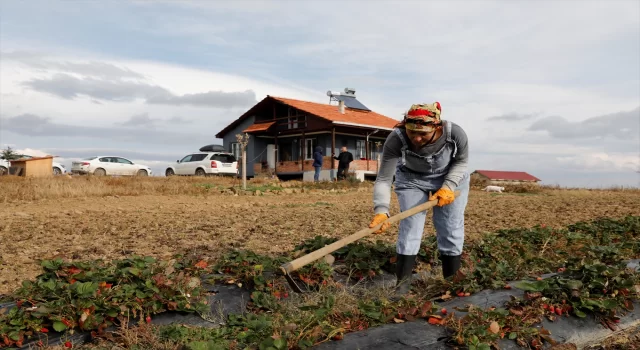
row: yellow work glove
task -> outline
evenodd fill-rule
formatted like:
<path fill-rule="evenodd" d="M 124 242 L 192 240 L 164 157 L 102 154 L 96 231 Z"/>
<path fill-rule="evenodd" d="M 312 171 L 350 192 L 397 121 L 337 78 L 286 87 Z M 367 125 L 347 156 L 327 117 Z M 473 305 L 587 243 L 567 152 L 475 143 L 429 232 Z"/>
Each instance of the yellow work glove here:
<path fill-rule="evenodd" d="M 438 201 L 437 205 L 441 207 L 445 205 L 447 205 L 453 202 L 455 198 L 454 192 L 446 187 L 442 187 L 444 188 L 441 188 L 432 195 L 429 198 L 430 201 L 435 199 L 439 200 Z"/>
<path fill-rule="evenodd" d="M 378 225 L 383 222 L 389 218 L 388 214 L 384 213 L 379 213 L 374 216 L 370 224 L 369 223 L 369 228 L 372 228 Z M 380 229 L 374 232 L 374 234 L 379 234 L 389 228 L 390 224 L 390 223 L 386 222 L 388 223 L 383 223 Z"/>

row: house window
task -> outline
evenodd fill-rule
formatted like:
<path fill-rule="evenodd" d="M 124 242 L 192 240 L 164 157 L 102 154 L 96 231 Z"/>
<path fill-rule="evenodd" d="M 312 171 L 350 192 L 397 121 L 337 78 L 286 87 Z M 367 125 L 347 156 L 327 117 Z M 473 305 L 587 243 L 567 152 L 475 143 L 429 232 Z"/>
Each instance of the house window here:
<path fill-rule="evenodd" d="M 366 147 L 365 145 L 366 141 L 364 140 L 357 140 L 356 143 L 356 158 L 359 159 L 366 158 Z"/>
<path fill-rule="evenodd" d="M 305 139 L 305 160 L 312 160 L 315 147 L 317 146 L 317 142 L 316 139 Z"/>
<path fill-rule="evenodd" d="M 231 152 L 235 157 L 237 159 L 241 158 L 241 147 L 239 143 L 235 142 L 236 143 L 231 143 Z"/>
<path fill-rule="evenodd" d="M 298 117 L 296 116 L 292 117 L 288 117 L 288 129 L 294 129 L 298 128 Z"/>
<path fill-rule="evenodd" d="M 370 154 L 369 159 L 372 160 L 376 160 L 378 155 L 378 152 L 375 143 L 375 141 L 370 141 L 369 144 L 369 150 Z"/>

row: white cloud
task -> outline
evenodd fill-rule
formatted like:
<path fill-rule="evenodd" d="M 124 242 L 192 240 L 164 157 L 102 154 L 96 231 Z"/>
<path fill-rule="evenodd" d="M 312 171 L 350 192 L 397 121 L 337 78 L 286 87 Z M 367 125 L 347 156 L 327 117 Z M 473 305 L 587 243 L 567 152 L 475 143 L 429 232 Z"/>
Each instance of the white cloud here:
<path fill-rule="evenodd" d="M 568 168 L 579 169 L 586 171 L 615 172 L 633 172 L 640 171 L 640 158 L 637 154 L 636 156 L 624 154 L 612 154 L 601 152 L 595 153 L 588 153 L 571 156 L 556 157 L 557 162 Z"/>

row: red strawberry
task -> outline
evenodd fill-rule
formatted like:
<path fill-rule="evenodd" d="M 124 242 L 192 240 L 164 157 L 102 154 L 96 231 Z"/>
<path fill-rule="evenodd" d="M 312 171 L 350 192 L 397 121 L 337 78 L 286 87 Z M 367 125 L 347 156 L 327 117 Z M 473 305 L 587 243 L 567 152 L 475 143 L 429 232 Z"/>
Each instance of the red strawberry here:
<path fill-rule="evenodd" d="M 147 316 L 145 320 L 146 320 L 147 323 L 151 323 L 151 317 L 149 316 Z"/>
<path fill-rule="evenodd" d="M 446 308 L 442 308 L 441 311 L 442 314 L 446 315 L 447 313 L 447 309 Z"/>
<path fill-rule="evenodd" d="M 68 348 L 72 348 L 72 343 L 70 341 L 66 341 L 64 344 L 65 347 Z"/>
<path fill-rule="evenodd" d="M 548 310 L 549 308 L 550 307 L 546 304 L 542 304 L 542 308 L 545 310 Z"/>
<path fill-rule="evenodd" d="M 552 313 L 556 312 L 555 311 L 555 309 L 553 305 L 550 305 L 548 310 Z"/>
<path fill-rule="evenodd" d="M 42 328 L 39 330 L 43 333 L 48 333 L 49 330 L 48 329 L 43 327 L 44 328 Z"/>
<path fill-rule="evenodd" d="M 560 307 L 556 307 L 555 309 L 555 313 L 558 315 L 562 315 L 562 309 Z"/>

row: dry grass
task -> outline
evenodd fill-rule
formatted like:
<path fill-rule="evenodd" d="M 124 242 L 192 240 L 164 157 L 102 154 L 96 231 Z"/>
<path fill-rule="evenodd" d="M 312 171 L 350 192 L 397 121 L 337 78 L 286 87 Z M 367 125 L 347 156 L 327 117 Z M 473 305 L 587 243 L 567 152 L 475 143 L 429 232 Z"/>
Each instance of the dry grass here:
<path fill-rule="evenodd" d="M 0 203 L 8 203 L 20 201 L 34 201 L 44 199 L 94 197 L 117 196 L 162 195 L 178 195 L 182 194 L 195 195 L 207 194 L 209 188 L 203 185 L 209 184 L 229 187 L 240 184 L 237 179 L 220 177 L 212 178 L 180 177 L 158 177 L 140 178 L 77 176 L 65 176 L 50 178 L 29 178 L 10 176 L 0 177 Z"/>
<path fill-rule="evenodd" d="M 170 196 L 175 195 L 185 195 L 204 196 L 214 193 L 219 193 L 233 187 L 239 189 L 243 186 L 241 179 L 221 176 L 211 177 L 106 177 L 84 176 L 63 176 L 47 178 L 28 178 L 12 176 L 2 176 L 0 180 L 0 203 L 12 203 L 24 201 L 36 201 L 46 199 L 123 196 L 162 195 Z M 323 182 L 316 184 L 305 183 L 298 181 L 281 182 L 276 179 L 258 177 L 247 181 L 247 190 L 274 187 L 294 187 L 333 188 L 358 187 L 359 184 L 345 181 L 339 183 Z"/>
<path fill-rule="evenodd" d="M 145 177 L 141 178 L 80 176 L 64 176 L 48 178 L 28 178 L 12 176 L 2 176 L 0 180 L 0 203 L 12 203 L 28 201 L 37 201 L 45 199 L 80 198 L 119 196 L 164 195 L 168 196 L 181 195 L 204 196 L 222 192 L 233 187 L 240 189 L 242 184 L 240 179 L 228 177 Z M 329 189 L 334 188 L 367 187 L 373 186 L 369 181 L 361 184 L 348 181 L 338 183 L 326 182 L 315 184 L 292 181 L 281 182 L 276 179 L 264 177 L 257 177 L 247 181 L 248 190 L 253 190 L 268 187 Z M 534 194 L 555 192 L 564 190 L 569 191 L 583 191 L 588 193 L 599 192 L 623 192 L 640 193 L 640 189 L 636 188 L 615 187 L 603 189 L 595 189 L 561 188 L 557 186 L 546 186 L 530 184 L 504 185 L 506 193 L 529 193 Z M 471 189 L 480 190 L 486 186 L 484 182 L 473 179 L 471 185 Z"/>

